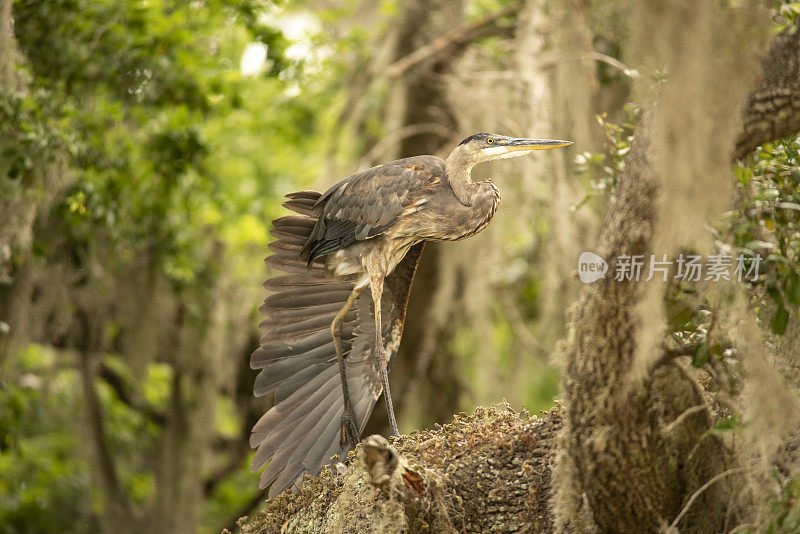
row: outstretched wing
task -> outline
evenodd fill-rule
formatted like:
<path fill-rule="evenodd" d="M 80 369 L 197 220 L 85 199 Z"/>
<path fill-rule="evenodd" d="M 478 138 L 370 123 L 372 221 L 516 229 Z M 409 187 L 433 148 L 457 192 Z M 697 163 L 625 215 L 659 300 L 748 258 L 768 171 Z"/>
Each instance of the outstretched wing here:
<path fill-rule="evenodd" d="M 355 242 L 380 235 L 392 227 L 405 209 L 414 208 L 415 203 L 424 201 L 426 191 L 437 184 L 445 175 L 445 161 L 435 156 L 415 156 L 380 165 L 354 175 L 336 184 L 320 197 L 314 207 L 320 215 L 302 251 L 302 257 L 307 258 L 309 263 L 326 254 L 345 247 Z"/>
<path fill-rule="evenodd" d="M 255 381 L 254 392 L 257 397 L 274 392 L 274 405 L 253 427 L 250 443 L 257 451 L 250 465 L 254 471 L 268 464 L 261 476 L 261 487 L 270 486 L 269 497 L 273 496 L 292 486 L 299 487 L 304 474 L 316 475 L 334 454 L 344 459 L 350 447 L 341 445 L 341 423 L 344 407 L 341 383 L 330 327 L 333 318 L 344 304 L 353 287 L 353 283 L 330 278 L 322 262 L 313 260 L 310 265 L 299 256 L 302 247 L 317 222 L 314 206 L 321 196 L 318 192 L 304 191 L 287 195 L 289 200 L 283 205 L 300 214 L 282 217 L 273 221 L 272 235 L 276 239 L 268 246 L 274 254 L 266 258 L 267 265 L 290 274 L 270 278 L 263 285 L 274 293 L 267 297 L 260 310 L 265 316 L 260 325 L 264 333 L 260 345 L 251 358 L 251 368 L 261 370 Z M 350 392 L 358 428 L 361 433 L 382 390 L 377 364 L 373 356 L 374 330 L 371 299 L 360 296 L 345 318 L 342 339 Z M 394 360 L 401 335 L 409 292 L 423 244 L 415 245 L 385 281 L 382 311 L 384 343 Z"/>

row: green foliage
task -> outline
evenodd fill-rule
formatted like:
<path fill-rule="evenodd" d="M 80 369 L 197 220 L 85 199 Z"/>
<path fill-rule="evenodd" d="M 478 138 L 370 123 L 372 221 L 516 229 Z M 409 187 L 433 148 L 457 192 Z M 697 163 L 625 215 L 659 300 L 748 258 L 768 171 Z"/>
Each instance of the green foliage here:
<path fill-rule="evenodd" d="M 786 534 L 798 532 L 800 529 L 800 477 L 794 476 L 795 477 L 786 478 L 779 473 L 774 473 L 774 477 L 779 487 L 778 491 L 774 493 L 769 503 L 770 510 L 772 517 L 765 531 L 768 534 Z"/>
<path fill-rule="evenodd" d="M 3 195 L 13 195 L 22 187 L 38 184 L 37 168 L 45 164 L 54 162 L 62 148 L 71 149 L 69 134 L 61 129 L 54 118 L 57 111 L 51 99 L 44 93 L 38 92 L 33 95 L 5 92 L 0 94 L 0 115 L 4 119 L 0 125 L 0 137 L 2 144 L 2 159 L 0 159 L 0 173 L 5 179 L 0 184 Z"/>
<path fill-rule="evenodd" d="M 52 531 L 53 525 L 58 525 L 61 532 L 85 532 L 85 526 L 92 523 L 90 464 L 85 455 L 81 454 L 81 434 L 62 422 L 72 420 L 77 406 L 75 391 L 79 378 L 74 370 L 58 370 L 54 369 L 55 355 L 45 347 L 31 345 L 25 349 L 18 359 L 5 362 L 0 369 L 0 437 L 0 532 L 28 533 Z"/>
<path fill-rule="evenodd" d="M 775 20 L 776 24 L 774 29 L 775 33 L 781 31 L 795 20 L 800 14 L 800 3 L 792 0 L 777 0 L 774 2 L 775 6 Z"/>
<path fill-rule="evenodd" d="M 190 233 L 192 208 L 208 201 L 221 205 L 225 196 L 202 168 L 208 149 L 203 130 L 206 113 L 219 113 L 237 101 L 241 77 L 232 75 L 230 56 L 243 46 L 248 34 L 240 27 L 222 24 L 229 17 L 238 16 L 245 3 L 217 2 L 208 9 L 197 9 L 183 2 L 120 3 L 67 0 L 59 2 L 20 2 L 15 5 L 15 28 L 20 47 L 24 51 L 34 93 L 41 98 L 32 105 L 58 127 L 56 138 L 70 136 L 70 163 L 77 180 L 70 190 L 59 214 L 78 265 L 86 263 L 94 242 L 102 239 L 121 249 L 123 261 L 147 253 L 177 282 L 190 282 L 197 276 L 187 265 L 207 265 L 202 256 L 203 231 Z M 21 143 L 16 143 L 24 169 L 30 159 L 41 165 L 41 156 Z"/>
<path fill-rule="evenodd" d="M 275 204 L 254 200 L 268 198 L 296 183 L 307 181 L 319 170 L 319 163 L 304 157 L 321 143 L 316 116 L 327 103 L 310 95 L 288 96 L 287 91 L 297 80 L 282 76 L 291 63 L 280 55 L 288 46 L 280 31 L 258 22 L 263 5 L 255 1 L 224 0 L 205 2 L 202 9 L 186 2 L 99 2 L 64 0 L 56 2 L 20 2 L 15 5 L 15 30 L 38 98 L 7 94 L 2 122 L 22 134 L 7 141 L 17 157 L 0 176 L 4 188 L 17 175 L 41 165 L 46 147 L 52 152 L 67 144 L 76 179 L 59 212 L 79 266 L 85 264 L 96 241 L 103 240 L 120 249 L 122 260 L 149 256 L 180 288 L 211 275 L 209 233 L 240 249 L 245 235 L 250 243 L 263 243 Z M 261 77 L 242 76 L 237 67 L 245 45 L 256 40 L 268 45 L 268 69 Z"/>
<path fill-rule="evenodd" d="M 609 196 L 616 187 L 625 165 L 625 158 L 630 149 L 633 138 L 633 133 L 640 120 L 641 108 L 632 104 L 625 105 L 626 121 L 620 125 L 609 121 L 606 114 L 597 116 L 597 121 L 603 129 L 605 136 L 605 143 L 602 152 L 598 153 L 584 152 L 576 157 L 575 173 L 584 177 L 588 186 L 586 195 L 575 209 L 579 208 L 595 198 L 600 199 L 599 206 L 605 206 Z"/>
<path fill-rule="evenodd" d="M 710 432 L 717 435 L 729 433 L 739 430 L 744 426 L 740 419 L 739 413 L 734 413 L 732 416 L 721 419 Z"/>
<path fill-rule="evenodd" d="M 737 186 L 741 201 L 730 228 L 736 248 L 750 256 L 760 255 L 763 259 L 760 266 L 762 275 L 756 283 L 762 286 L 763 294 L 758 304 L 763 310 L 772 309 L 769 324 L 774 334 L 781 335 L 785 333 L 790 316 L 796 316 L 800 298 L 800 203 L 800 137 L 778 141 L 764 146 L 744 164 L 736 167 Z"/>

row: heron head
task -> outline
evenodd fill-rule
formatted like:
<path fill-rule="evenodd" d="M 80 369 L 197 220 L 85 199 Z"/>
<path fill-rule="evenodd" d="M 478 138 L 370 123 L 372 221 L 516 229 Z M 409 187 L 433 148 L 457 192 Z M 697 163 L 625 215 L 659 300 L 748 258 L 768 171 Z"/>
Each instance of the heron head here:
<path fill-rule="evenodd" d="M 478 133 L 463 139 L 458 148 L 466 153 L 473 164 L 499 159 L 517 157 L 535 150 L 544 150 L 572 145 L 571 141 L 541 139 L 519 138 L 490 133 Z"/>

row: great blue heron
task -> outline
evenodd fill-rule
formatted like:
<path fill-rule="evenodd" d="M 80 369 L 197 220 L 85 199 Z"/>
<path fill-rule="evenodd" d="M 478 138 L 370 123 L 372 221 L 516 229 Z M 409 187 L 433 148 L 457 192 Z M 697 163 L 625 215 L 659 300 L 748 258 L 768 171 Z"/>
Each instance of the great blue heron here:
<path fill-rule="evenodd" d="M 398 435 L 387 375 L 399 347 L 411 283 L 425 241 L 459 240 L 477 234 L 490 222 L 500 201 L 500 190 L 489 180 L 472 182 L 471 170 L 477 163 L 522 155 L 530 151 L 567 146 L 569 141 L 516 138 L 480 132 L 463 140 L 445 160 L 435 156 L 417 156 L 386 163 L 348 177 L 325 192 L 302 191 L 289 194 L 284 206 L 298 214 L 274 219 L 268 266 L 293 274 L 269 278 L 264 287 L 275 292 L 264 301 L 261 346 L 252 355 L 251 368 L 262 369 L 255 381 L 255 396 L 275 393 L 274 405 L 253 427 L 250 443 L 258 449 L 250 466 L 255 471 L 270 461 L 261 478 L 261 487 L 270 486 L 270 497 L 301 481 L 304 473 L 314 474 L 336 453 L 342 458 L 356 445 L 380 393 L 384 392 L 392 434 Z M 373 306 L 361 292 L 369 286 Z"/>

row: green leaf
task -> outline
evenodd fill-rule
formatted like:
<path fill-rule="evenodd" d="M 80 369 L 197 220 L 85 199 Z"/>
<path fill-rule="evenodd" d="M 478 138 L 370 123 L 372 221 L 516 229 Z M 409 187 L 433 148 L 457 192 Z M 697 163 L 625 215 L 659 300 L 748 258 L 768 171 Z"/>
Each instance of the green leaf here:
<path fill-rule="evenodd" d="M 800 211 L 800 204 L 799 204 L 792 202 L 779 202 L 777 205 L 778 208 L 788 210 Z"/>
<path fill-rule="evenodd" d="M 753 172 L 748 168 L 744 166 L 739 166 L 737 165 L 734 169 L 735 177 L 741 184 L 746 186 L 750 181 L 753 177 Z"/>
<path fill-rule="evenodd" d="M 735 430 L 741 426 L 738 413 L 735 413 L 731 416 L 723 419 L 719 421 L 711 431 L 711 433 L 716 434 L 728 433 Z"/>
<path fill-rule="evenodd" d="M 705 343 L 698 346 L 693 355 L 692 364 L 696 367 L 701 367 L 709 361 L 711 353 L 708 346 Z"/>
<path fill-rule="evenodd" d="M 770 328 L 772 332 L 778 335 L 783 335 L 785 332 L 788 324 L 789 314 L 781 301 L 775 314 L 770 322 Z"/>
<path fill-rule="evenodd" d="M 787 297 L 791 304 L 800 305 L 800 274 L 795 271 L 791 273 L 787 282 L 788 287 L 787 292 Z"/>
<path fill-rule="evenodd" d="M 673 314 L 670 321 L 673 327 L 673 331 L 680 331 L 684 330 L 687 324 L 691 320 L 693 315 L 692 310 L 687 307 L 684 307 Z"/>
<path fill-rule="evenodd" d="M 783 490 L 783 494 L 788 498 L 794 499 L 800 497 L 800 477 L 792 477 L 786 485 Z"/>

